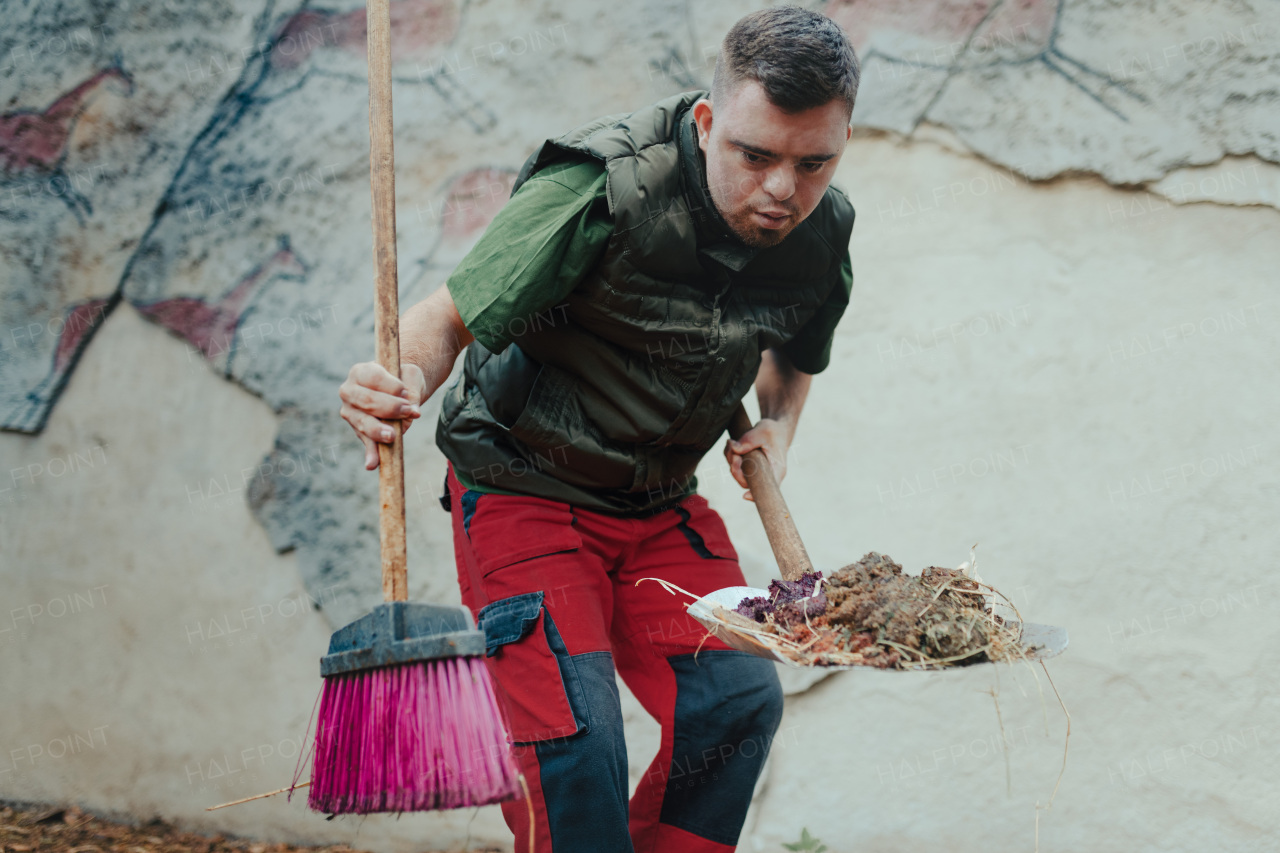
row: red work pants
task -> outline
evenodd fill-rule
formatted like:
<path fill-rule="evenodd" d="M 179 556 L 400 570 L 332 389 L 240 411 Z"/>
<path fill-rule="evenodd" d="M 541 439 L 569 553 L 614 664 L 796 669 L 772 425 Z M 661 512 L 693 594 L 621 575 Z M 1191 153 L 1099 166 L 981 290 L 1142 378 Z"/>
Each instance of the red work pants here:
<path fill-rule="evenodd" d="M 548 499 L 487 494 L 465 490 L 449 470 L 447 481 L 461 596 L 487 635 L 488 664 L 498 686 L 517 755 L 532 795 L 538 852 L 553 853 L 725 853 L 734 849 L 761 768 L 781 717 L 782 695 L 773 663 L 727 648 L 684 612 L 685 599 L 641 578 L 664 578 L 696 595 L 745 583 L 721 519 L 701 496 L 691 495 L 674 508 L 646 518 L 613 517 Z M 628 768 L 615 671 L 661 726 L 660 750 L 628 803 Z M 502 811 L 522 853 L 529 836 L 527 803 L 505 803 Z"/>

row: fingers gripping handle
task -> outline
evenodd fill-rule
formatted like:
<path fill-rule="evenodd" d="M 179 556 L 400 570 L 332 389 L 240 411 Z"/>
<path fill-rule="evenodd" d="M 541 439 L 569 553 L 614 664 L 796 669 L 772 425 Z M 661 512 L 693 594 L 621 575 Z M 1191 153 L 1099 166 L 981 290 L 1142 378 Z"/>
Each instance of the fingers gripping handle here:
<path fill-rule="evenodd" d="M 784 580 L 797 580 L 806 572 L 814 570 L 788 508 L 771 465 L 762 449 L 758 448 L 743 455 L 742 465 L 744 474 Z M 730 436 L 737 440 L 752 428 L 751 420 L 740 402 L 729 426 Z"/>
<path fill-rule="evenodd" d="M 378 363 L 394 376 L 401 376 L 400 366 L 392 108 L 389 0 L 367 0 L 368 59 L 370 94 L 371 185 L 374 258 L 376 355 Z M 383 594 L 386 601 L 407 601 L 407 554 L 406 550 L 402 422 L 397 420 L 389 423 L 397 436 L 392 444 L 379 444 L 380 533 Z"/>

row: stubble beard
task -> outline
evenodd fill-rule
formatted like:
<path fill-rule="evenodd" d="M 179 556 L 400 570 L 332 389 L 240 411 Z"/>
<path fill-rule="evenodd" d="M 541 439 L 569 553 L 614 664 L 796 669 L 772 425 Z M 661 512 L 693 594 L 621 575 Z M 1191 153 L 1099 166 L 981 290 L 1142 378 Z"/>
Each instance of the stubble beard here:
<path fill-rule="evenodd" d="M 779 244 L 798 226 L 794 210 L 792 214 L 792 223 L 786 229 L 768 229 L 760 227 L 752 221 L 753 211 L 749 204 L 744 204 L 742 208 L 731 214 L 726 213 L 723 199 L 719 197 L 718 187 L 710 186 L 712 201 L 721 217 L 735 237 L 748 247 L 759 249 L 770 248 Z"/>
<path fill-rule="evenodd" d="M 752 213 L 750 208 L 746 208 L 732 218 L 724 217 L 730 229 L 739 240 L 749 247 L 760 249 L 773 247 L 781 243 L 795 228 L 794 224 L 784 229 L 765 229 L 751 222 Z"/>

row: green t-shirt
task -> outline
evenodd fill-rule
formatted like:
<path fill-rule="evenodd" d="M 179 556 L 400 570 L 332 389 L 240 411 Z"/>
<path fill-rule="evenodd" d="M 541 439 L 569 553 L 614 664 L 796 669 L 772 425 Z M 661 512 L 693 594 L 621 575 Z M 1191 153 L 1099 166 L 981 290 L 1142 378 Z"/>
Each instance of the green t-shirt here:
<path fill-rule="evenodd" d="M 599 260 L 614 229 L 606 194 L 606 171 L 602 161 L 578 160 L 546 166 L 525 182 L 501 210 L 446 282 L 463 322 L 482 346 L 495 353 L 501 352 L 542 313 L 562 303 Z M 846 248 L 842 266 L 844 287 L 834 287 L 829 297 L 795 337 L 781 348 L 784 353 L 801 372 L 816 374 L 827 368 L 835 329 L 848 303 L 852 282 L 851 260 Z M 460 470 L 454 472 L 464 487 L 478 491 L 502 492 L 491 485 L 477 486 Z"/>
<path fill-rule="evenodd" d="M 531 317 L 561 303 L 599 260 L 614 229 L 606 198 L 606 172 L 601 161 L 581 161 L 549 165 L 524 183 L 492 221 L 482 236 L 451 274 L 447 285 L 463 322 L 481 344 L 494 353 L 502 352 L 525 327 Z"/>

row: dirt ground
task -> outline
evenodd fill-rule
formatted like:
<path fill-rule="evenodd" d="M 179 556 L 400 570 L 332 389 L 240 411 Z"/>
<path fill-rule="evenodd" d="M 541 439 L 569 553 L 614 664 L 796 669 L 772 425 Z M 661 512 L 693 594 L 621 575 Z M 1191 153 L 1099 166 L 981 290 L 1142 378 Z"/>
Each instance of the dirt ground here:
<path fill-rule="evenodd" d="M 5 804 L 0 806 L 0 853 L 364 853 L 344 845 L 308 847 L 278 843 L 270 844 L 221 835 L 207 836 L 181 831 L 159 820 L 136 826 L 101 818 L 72 807 Z M 474 848 L 475 853 L 497 853 L 502 847 Z"/>

